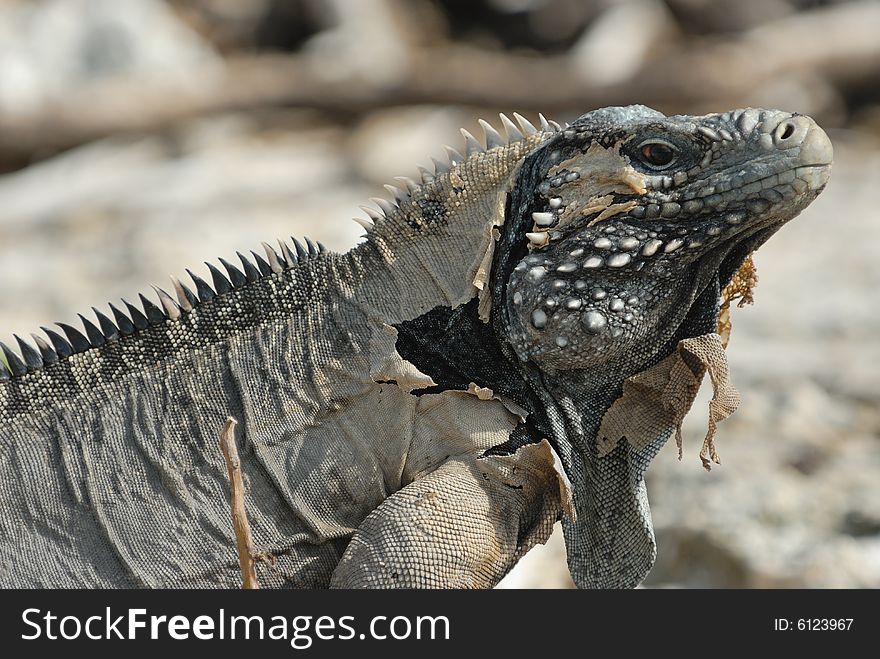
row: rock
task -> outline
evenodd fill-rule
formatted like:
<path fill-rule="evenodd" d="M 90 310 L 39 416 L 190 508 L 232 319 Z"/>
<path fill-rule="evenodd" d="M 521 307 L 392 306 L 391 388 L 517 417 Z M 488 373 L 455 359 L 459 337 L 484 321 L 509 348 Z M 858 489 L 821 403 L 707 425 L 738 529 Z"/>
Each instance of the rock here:
<path fill-rule="evenodd" d="M 78 88 L 112 78 L 124 78 L 133 85 L 145 80 L 177 81 L 184 86 L 213 84 L 222 71 L 222 63 L 208 44 L 180 22 L 164 3 L 157 0 L 45 0 L 37 3 L 14 1 L 0 6 L 0 41 L 3 45 L 0 61 L 0 113 L 21 114 L 54 103 L 62 103 L 68 94 L 76 93 Z"/>

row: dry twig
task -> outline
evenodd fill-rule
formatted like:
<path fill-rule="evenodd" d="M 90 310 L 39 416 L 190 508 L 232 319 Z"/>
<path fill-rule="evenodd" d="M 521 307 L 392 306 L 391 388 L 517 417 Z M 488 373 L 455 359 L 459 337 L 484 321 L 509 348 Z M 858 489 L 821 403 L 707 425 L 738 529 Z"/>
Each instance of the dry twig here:
<path fill-rule="evenodd" d="M 244 487 L 241 474 L 241 466 L 235 441 L 235 427 L 238 423 L 233 417 L 228 417 L 221 432 L 220 445 L 227 467 L 231 492 L 230 496 L 232 516 L 237 548 L 242 575 L 244 589 L 259 589 L 255 568 L 254 557 L 256 553 L 244 503 Z"/>

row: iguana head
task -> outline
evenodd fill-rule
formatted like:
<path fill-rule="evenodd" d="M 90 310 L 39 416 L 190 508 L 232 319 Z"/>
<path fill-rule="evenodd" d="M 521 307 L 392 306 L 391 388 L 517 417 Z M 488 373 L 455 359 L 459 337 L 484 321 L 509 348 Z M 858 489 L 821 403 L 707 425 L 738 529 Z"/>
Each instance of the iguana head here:
<path fill-rule="evenodd" d="M 640 345 L 662 343 L 684 318 L 697 295 L 717 277 L 722 287 L 749 254 L 816 197 L 829 179 L 833 148 L 826 134 L 810 117 L 773 110 L 748 109 L 697 117 L 665 115 L 643 106 L 604 108 L 586 114 L 542 144 L 522 165 L 507 220 L 519 228 L 519 244 L 511 246 L 510 270 L 503 302 L 512 345 L 520 358 L 553 369 L 585 368 L 608 362 Z"/>

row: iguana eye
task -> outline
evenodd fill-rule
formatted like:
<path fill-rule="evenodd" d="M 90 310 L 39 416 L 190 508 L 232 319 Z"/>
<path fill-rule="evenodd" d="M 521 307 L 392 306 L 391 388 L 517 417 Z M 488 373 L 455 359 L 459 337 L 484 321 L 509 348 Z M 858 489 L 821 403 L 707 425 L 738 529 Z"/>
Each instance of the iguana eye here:
<path fill-rule="evenodd" d="M 654 139 L 654 140 L 643 142 L 638 148 L 642 161 L 649 167 L 653 169 L 660 170 L 668 168 L 676 161 L 677 157 L 678 149 L 670 143 Z"/>

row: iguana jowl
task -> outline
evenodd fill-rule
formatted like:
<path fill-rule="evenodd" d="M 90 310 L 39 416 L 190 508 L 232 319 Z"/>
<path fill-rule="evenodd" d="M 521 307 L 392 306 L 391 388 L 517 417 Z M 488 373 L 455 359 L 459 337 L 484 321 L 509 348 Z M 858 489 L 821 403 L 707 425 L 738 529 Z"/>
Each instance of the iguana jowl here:
<path fill-rule="evenodd" d="M 656 554 L 643 477 L 650 460 L 676 430 L 706 369 L 715 385 L 712 425 L 736 406 L 716 328 L 721 292 L 750 253 L 815 198 L 827 182 L 833 152 L 826 134 L 808 117 L 757 108 L 696 117 L 663 115 L 642 105 L 594 110 L 568 126 L 503 119 L 507 140 L 485 123 L 487 146 L 465 133 L 467 155 L 457 154 L 373 212 L 365 242 L 343 255 L 295 243 L 220 269 L 210 266 L 213 287 L 193 274 L 195 292 L 175 281 L 176 299 L 159 290 L 159 300 L 83 321 L 85 334 L 69 326 L 5 352 L 0 374 L 0 582 L 4 586 L 139 587 L 236 586 L 240 579 L 228 513 L 226 472 L 216 443 L 226 416 L 238 418 L 254 542 L 278 561 L 259 575 L 263 584 L 300 586 L 483 587 L 494 585 L 535 543 L 544 542 L 561 515 L 573 579 L 582 587 L 633 587 L 645 577 Z"/>

